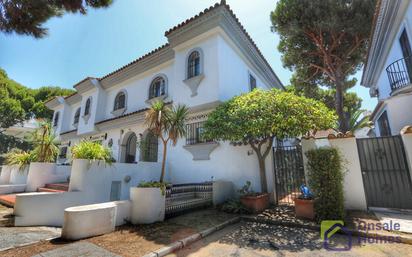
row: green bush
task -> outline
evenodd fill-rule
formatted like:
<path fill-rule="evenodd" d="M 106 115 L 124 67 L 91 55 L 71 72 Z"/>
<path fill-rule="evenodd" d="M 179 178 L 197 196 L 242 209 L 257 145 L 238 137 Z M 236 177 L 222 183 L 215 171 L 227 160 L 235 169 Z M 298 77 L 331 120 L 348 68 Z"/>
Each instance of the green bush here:
<path fill-rule="evenodd" d="M 344 204 L 343 185 L 344 175 L 342 159 L 337 149 L 328 147 L 311 150 L 306 153 L 308 159 L 309 179 L 309 184 L 315 196 L 315 208 L 317 219 L 318 221 L 327 220 L 342 220 L 344 217 Z"/>
<path fill-rule="evenodd" d="M 167 182 L 149 181 L 141 181 L 138 185 L 137 187 L 146 188 L 160 188 L 163 196 L 165 193 L 166 187 L 168 184 Z"/>
<path fill-rule="evenodd" d="M 97 142 L 85 141 L 81 141 L 80 143 L 76 145 L 71 148 L 72 158 L 75 159 L 99 160 L 104 160 L 107 164 L 111 164 L 113 162 L 113 158 L 110 149 L 104 146 Z"/>
<path fill-rule="evenodd" d="M 35 161 L 35 155 L 31 152 L 26 152 L 19 149 L 13 149 L 8 153 L 6 155 L 5 164 L 10 165 L 16 165 L 18 166 L 20 171 L 22 171 L 31 163 L 29 162 Z"/>
<path fill-rule="evenodd" d="M 227 213 L 242 214 L 250 214 L 251 212 L 251 210 L 250 210 L 241 203 L 240 200 L 236 199 L 229 199 L 222 204 L 218 206 L 218 208 L 219 210 Z"/>

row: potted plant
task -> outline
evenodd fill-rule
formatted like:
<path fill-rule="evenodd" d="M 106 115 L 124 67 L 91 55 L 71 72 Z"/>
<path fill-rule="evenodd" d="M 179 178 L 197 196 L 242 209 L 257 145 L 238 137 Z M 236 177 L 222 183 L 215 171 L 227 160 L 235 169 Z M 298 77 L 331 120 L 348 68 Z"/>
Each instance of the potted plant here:
<path fill-rule="evenodd" d="M 185 121 L 188 114 L 188 110 L 186 106 L 182 105 L 174 106 L 170 109 L 163 101 L 153 102 L 151 107 L 147 112 L 145 122 L 150 132 L 159 138 L 163 144 L 163 154 L 161 172 L 159 182 L 154 181 L 148 182 L 141 182 L 136 188 L 130 188 L 130 196 L 132 203 L 132 224 L 147 224 L 163 220 L 165 212 L 165 197 L 166 183 L 164 182 L 165 176 L 165 168 L 167 152 L 167 147 L 170 143 L 174 146 L 176 145 L 179 138 L 185 136 Z"/>
<path fill-rule="evenodd" d="M 91 179 L 97 183 L 98 180 L 107 173 L 104 173 L 106 169 L 101 169 L 99 165 L 111 165 L 113 161 L 111 150 L 107 147 L 98 142 L 84 140 L 70 148 L 73 160 L 71 173 L 70 178 L 70 184 L 69 191 L 73 191 L 75 190 L 82 191 L 90 185 L 85 183 Z"/>
<path fill-rule="evenodd" d="M 312 220 L 315 218 L 314 201 L 313 196 L 309 189 L 306 185 L 301 185 L 300 190 L 301 188 L 301 193 L 299 197 L 294 199 L 295 209 L 295 213 L 296 217 L 308 219 Z"/>
<path fill-rule="evenodd" d="M 243 187 L 239 190 L 240 196 L 241 194 L 240 200 L 242 204 L 253 212 L 256 213 L 262 212 L 264 210 L 269 206 L 269 201 L 270 201 L 268 193 L 262 193 L 254 192 L 251 187 L 251 182 L 247 181 Z"/>
<path fill-rule="evenodd" d="M 131 220 L 133 224 L 149 224 L 160 221 L 163 221 L 165 216 L 165 210 L 166 200 L 165 193 L 167 184 L 163 182 L 152 181 L 148 182 L 143 181 L 136 187 L 130 188 L 130 198 L 132 202 L 132 211 Z"/>

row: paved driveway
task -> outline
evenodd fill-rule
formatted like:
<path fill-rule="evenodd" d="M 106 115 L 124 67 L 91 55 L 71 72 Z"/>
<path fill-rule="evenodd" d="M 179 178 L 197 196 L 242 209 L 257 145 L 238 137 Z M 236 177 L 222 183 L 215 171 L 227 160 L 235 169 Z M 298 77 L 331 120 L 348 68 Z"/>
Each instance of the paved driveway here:
<path fill-rule="evenodd" d="M 207 256 L 309 256 L 378 256 L 388 256 L 395 257 L 412 256 L 412 245 L 393 243 L 377 243 L 371 244 L 363 242 L 359 244 L 359 239 L 354 237 L 352 239 L 353 245 L 351 251 L 339 252 L 334 252 L 323 249 L 323 245 L 318 232 L 310 230 L 247 222 L 239 224 L 226 228 L 221 231 L 214 234 L 207 238 L 169 256 L 194 256 L 198 257 Z M 347 243 L 348 237 L 334 235 L 334 246 L 343 246 Z"/>

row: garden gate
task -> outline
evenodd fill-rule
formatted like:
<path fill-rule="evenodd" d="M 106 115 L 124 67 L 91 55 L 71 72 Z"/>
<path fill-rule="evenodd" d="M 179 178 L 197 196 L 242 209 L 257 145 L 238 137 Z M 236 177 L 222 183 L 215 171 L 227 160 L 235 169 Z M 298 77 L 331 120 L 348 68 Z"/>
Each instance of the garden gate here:
<path fill-rule="evenodd" d="M 358 149 L 362 175 L 368 207 L 378 207 L 391 208 L 412 209 L 412 190 L 409 169 L 401 136 L 390 136 L 388 137 L 382 137 L 357 139 L 357 145 Z"/>
<path fill-rule="evenodd" d="M 303 162 L 302 149 L 300 144 L 292 146 L 278 146 L 273 148 L 274 169 L 275 181 L 276 198 L 277 204 L 294 205 L 294 199 L 299 196 L 300 192 L 300 186 L 305 183 L 305 179 Z"/>

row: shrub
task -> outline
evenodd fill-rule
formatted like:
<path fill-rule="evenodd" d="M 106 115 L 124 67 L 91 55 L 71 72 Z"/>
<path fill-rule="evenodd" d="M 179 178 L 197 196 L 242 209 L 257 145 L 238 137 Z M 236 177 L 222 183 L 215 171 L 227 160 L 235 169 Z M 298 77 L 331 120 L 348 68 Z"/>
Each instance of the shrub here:
<path fill-rule="evenodd" d="M 344 206 L 343 183 L 344 176 L 342 159 L 337 149 L 328 147 L 311 150 L 306 153 L 308 160 L 308 167 L 309 171 L 308 175 L 309 179 L 309 184 L 315 196 L 315 208 L 318 221 L 327 220 L 342 220 L 344 217 Z"/>
<path fill-rule="evenodd" d="M 113 163 L 113 158 L 110 149 L 104 146 L 97 142 L 85 141 L 81 141 L 80 143 L 76 145 L 71 148 L 72 158 L 75 159 L 99 160 L 102 160 L 109 164 Z"/>
<path fill-rule="evenodd" d="M 8 154 L 7 152 L 6 157 L 5 164 L 10 165 L 15 165 L 19 166 L 19 170 L 22 171 L 31 163 L 29 162 L 35 161 L 35 155 L 31 152 L 26 152 L 19 149 L 12 149 Z"/>
<path fill-rule="evenodd" d="M 137 187 L 146 188 L 160 188 L 163 196 L 165 194 L 166 186 L 169 184 L 165 182 L 151 181 L 145 182 L 147 181 L 143 181 L 139 183 Z"/>
<path fill-rule="evenodd" d="M 59 152 L 58 144 L 59 144 L 56 136 L 53 130 L 51 123 L 46 121 L 44 121 L 39 123 L 39 127 L 33 132 L 31 136 L 31 140 L 35 147 L 32 152 L 34 159 L 33 161 L 42 162 L 55 162 Z"/>
<path fill-rule="evenodd" d="M 227 213 L 242 214 L 250 214 L 251 212 L 251 210 L 250 210 L 246 207 L 237 199 L 231 199 L 226 201 L 221 205 L 217 208 L 222 211 Z"/>

